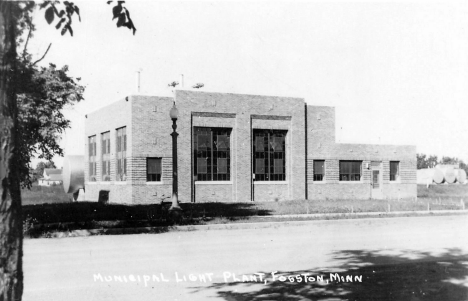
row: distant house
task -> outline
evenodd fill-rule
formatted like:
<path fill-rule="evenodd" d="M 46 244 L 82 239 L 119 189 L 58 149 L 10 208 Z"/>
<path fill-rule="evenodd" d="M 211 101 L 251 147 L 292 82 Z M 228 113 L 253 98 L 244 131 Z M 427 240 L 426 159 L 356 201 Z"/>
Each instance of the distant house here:
<path fill-rule="evenodd" d="M 60 169 L 44 169 L 43 177 L 39 179 L 38 180 L 38 185 L 41 186 L 49 186 L 58 185 L 62 184 L 63 179 L 62 174 L 62 170 Z"/>

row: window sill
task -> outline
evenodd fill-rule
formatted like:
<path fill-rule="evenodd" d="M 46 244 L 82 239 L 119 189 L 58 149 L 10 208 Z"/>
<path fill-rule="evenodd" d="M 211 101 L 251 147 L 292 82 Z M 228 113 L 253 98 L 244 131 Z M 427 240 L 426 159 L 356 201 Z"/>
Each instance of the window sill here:
<path fill-rule="evenodd" d="M 123 185 L 127 184 L 127 181 L 115 181 L 114 184 L 119 185 Z"/>
<path fill-rule="evenodd" d="M 147 180 L 146 185 L 162 185 L 165 184 L 161 181 L 148 181 Z"/>
<path fill-rule="evenodd" d="M 257 185 L 270 185 L 268 184 L 275 185 L 282 184 L 286 185 L 290 183 L 287 181 L 254 181 L 254 184 Z"/>
<path fill-rule="evenodd" d="M 390 181 L 387 183 L 392 184 L 401 184 L 401 181 L 397 180 L 398 181 Z"/>
<path fill-rule="evenodd" d="M 213 185 L 211 184 L 218 185 L 223 185 L 221 184 L 227 185 L 231 185 L 232 183 L 232 181 L 195 181 L 195 184 L 198 185 Z"/>
<path fill-rule="evenodd" d="M 327 184 L 327 182 L 325 181 L 313 181 L 310 183 L 315 184 L 320 184 L 318 185 L 323 184 Z"/>
<path fill-rule="evenodd" d="M 361 181 L 339 181 L 339 184 L 365 184 L 365 182 Z"/>

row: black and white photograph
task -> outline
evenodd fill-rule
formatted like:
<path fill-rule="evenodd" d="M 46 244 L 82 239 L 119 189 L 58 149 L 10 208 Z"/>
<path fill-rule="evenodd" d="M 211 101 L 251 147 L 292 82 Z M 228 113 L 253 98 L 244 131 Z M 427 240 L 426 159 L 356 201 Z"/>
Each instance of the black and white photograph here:
<path fill-rule="evenodd" d="M 377 0 L 237 1 L 232 0 L 116 1 L 0 1 L 0 301 L 165 300 L 214 300 L 237 301 L 296 300 L 356 300 L 459 301 L 468 299 L 468 1 Z"/>

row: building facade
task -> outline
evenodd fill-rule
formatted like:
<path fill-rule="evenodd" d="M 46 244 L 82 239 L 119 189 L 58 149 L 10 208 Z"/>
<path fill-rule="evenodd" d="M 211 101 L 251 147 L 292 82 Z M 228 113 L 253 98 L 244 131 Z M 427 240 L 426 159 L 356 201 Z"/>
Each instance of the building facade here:
<path fill-rule="evenodd" d="M 176 90 L 174 97 L 130 96 L 86 116 L 85 188 L 87 200 L 98 200 L 100 192 L 108 193 L 109 202 L 136 204 L 169 201 L 172 193 L 172 121 L 168 116 L 175 99 L 179 111 L 178 125 L 178 166 L 179 200 L 183 202 L 240 202 L 303 199 L 336 199 L 357 198 L 361 199 L 416 198 L 416 150 L 414 146 L 339 144 L 335 142 L 335 111 L 333 107 L 309 106 L 300 98 L 263 96 Z"/>

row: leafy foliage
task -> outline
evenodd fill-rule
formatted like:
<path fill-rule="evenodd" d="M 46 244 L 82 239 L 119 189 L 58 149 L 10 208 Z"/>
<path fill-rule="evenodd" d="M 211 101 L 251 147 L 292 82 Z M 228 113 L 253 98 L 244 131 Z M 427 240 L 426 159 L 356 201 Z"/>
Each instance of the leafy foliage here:
<path fill-rule="evenodd" d="M 83 93 L 85 88 L 79 84 L 79 79 L 74 79 L 67 74 L 68 67 L 57 68 L 54 64 L 50 64 L 49 67 L 37 67 L 33 65 L 27 60 L 20 60 L 18 65 L 19 69 L 19 82 L 22 84 L 17 87 L 18 119 L 19 120 L 17 133 L 20 137 L 20 144 L 17 148 L 20 159 L 20 166 L 21 182 L 23 187 L 31 187 L 31 181 L 29 171 L 29 165 L 33 156 L 36 156 L 47 161 L 51 161 L 54 155 L 59 155 L 63 156 L 63 150 L 59 144 L 60 136 L 66 129 L 70 127 L 70 121 L 63 114 L 63 109 L 66 107 L 83 100 Z"/>
<path fill-rule="evenodd" d="M 78 6 L 77 6 L 72 2 L 64 1 L 62 6 L 59 1 L 45 1 L 39 5 L 40 9 L 45 9 L 45 19 L 49 25 L 58 20 L 57 24 L 55 26 L 57 30 L 61 30 L 61 35 L 64 35 L 68 31 L 72 37 L 73 36 L 72 23 L 72 18 L 75 13 L 78 17 L 80 22 L 81 20 L 80 11 Z"/>
<path fill-rule="evenodd" d="M 180 84 L 176 81 L 174 81 L 170 83 L 167 85 L 170 87 L 176 88 L 175 87 L 178 85 Z"/>
<path fill-rule="evenodd" d="M 202 83 L 197 83 L 193 86 L 192 87 L 196 89 L 200 89 L 200 88 L 204 87 L 204 84 Z"/>
<path fill-rule="evenodd" d="M 113 20 L 117 19 L 117 27 L 121 27 L 124 26 L 132 30 L 134 35 L 136 31 L 136 29 L 130 16 L 130 13 L 127 8 L 122 5 L 126 1 L 117 1 L 117 5 L 113 7 L 112 11 L 113 13 Z M 107 1 L 107 4 L 110 4 L 114 1 Z"/>

